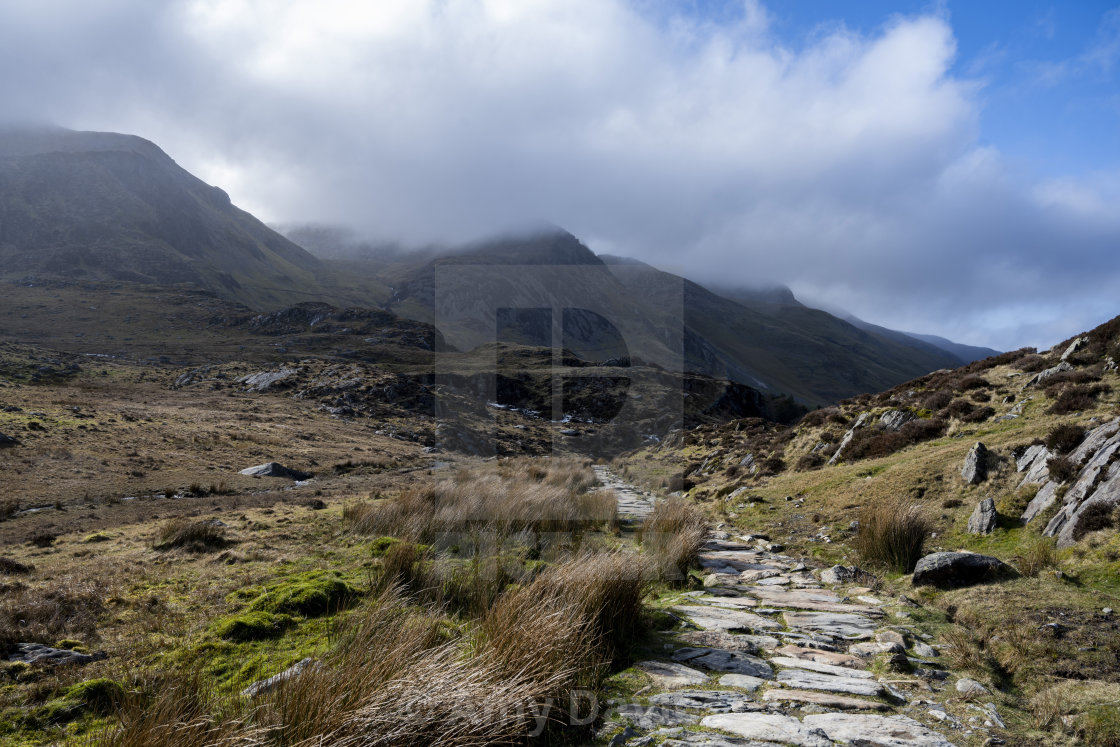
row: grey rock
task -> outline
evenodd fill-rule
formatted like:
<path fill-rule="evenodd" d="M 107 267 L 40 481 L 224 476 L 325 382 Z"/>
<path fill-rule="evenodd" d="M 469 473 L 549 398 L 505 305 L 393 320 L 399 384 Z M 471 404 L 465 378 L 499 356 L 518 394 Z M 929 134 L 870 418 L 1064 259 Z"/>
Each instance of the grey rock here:
<path fill-rule="evenodd" d="M 309 667 L 316 665 L 312 658 L 304 658 L 287 669 L 271 677 L 255 682 L 244 689 L 241 694 L 246 697 L 252 698 L 273 690 L 281 684 L 290 680 L 300 674 Z"/>
<path fill-rule="evenodd" d="M 246 386 L 246 390 L 252 390 L 261 393 L 267 392 L 271 389 L 276 388 L 298 374 L 298 369 L 283 368 L 277 371 L 270 371 L 260 372 L 242 377 L 236 381 Z"/>
<path fill-rule="evenodd" d="M 24 662 L 30 664 L 48 666 L 83 665 L 93 662 L 106 659 L 108 655 L 103 652 L 97 652 L 93 654 L 80 653 L 66 649 L 55 648 L 35 643 L 16 644 L 13 651 L 8 655 L 8 662 Z"/>
<path fill-rule="evenodd" d="M 997 515 L 994 500 L 990 498 L 986 498 L 978 503 L 968 522 L 967 531 L 972 534 L 989 534 L 996 528 L 997 522 Z"/>
<path fill-rule="evenodd" d="M 848 650 L 851 654 L 863 658 L 870 658 L 882 654 L 889 654 L 904 653 L 905 649 L 897 643 L 893 642 L 865 642 L 851 645 Z"/>
<path fill-rule="evenodd" d="M 715 671 L 743 674 L 764 679 L 772 679 L 774 675 L 771 667 L 766 661 L 746 653 L 708 648 L 684 648 L 676 651 L 672 657 L 675 661 L 686 662 L 692 666 L 696 666 Z"/>
<path fill-rule="evenodd" d="M 657 686 L 666 689 L 694 686 L 706 683 L 708 676 L 697 670 L 679 663 L 655 661 L 638 662 L 637 668 L 647 674 Z"/>
<path fill-rule="evenodd" d="M 845 710 L 875 710 L 882 711 L 891 708 L 888 704 L 881 701 L 867 700 L 817 691 L 772 689 L 763 694 L 763 700 L 767 702 L 783 702 L 817 706 L 823 708 Z"/>
<path fill-rule="evenodd" d="M 757 654 L 760 648 L 758 639 L 764 637 L 741 634 L 736 634 L 716 630 L 718 631 L 690 631 L 679 635 L 680 640 L 698 648 L 714 648 L 753 654 Z"/>
<path fill-rule="evenodd" d="M 1068 360 L 1068 358 L 1081 349 L 1089 342 L 1089 338 L 1084 335 L 1073 340 L 1061 356 L 1060 361 L 1064 362 Z"/>
<path fill-rule="evenodd" d="M 785 612 L 783 616 L 788 627 L 801 630 L 815 631 L 850 639 L 870 638 L 877 626 L 874 621 L 863 615 L 851 613 L 809 612 Z"/>
<path fill-rule="evenodd" d="M 851 583 L 855 580 L 860 570 L 856 566 L 848 567 L 840 565 L 836 565 L 821 572 L 820 576 L 820 580 L 824 583 L 835 585 Z"/>
<path fill-rule="evenodd" d="M 1029 484 L 1040 484 L 1046 482 L 1049 478 L 1047 462 L 1054 455 L 1045 445 L 1036 444 L 1029 447 L 1016 461 L 1017 472 L 1027 472 L 1020 484 L 1020 488 Z"/>
<path fill-rule="evenodd" d="M 905 410 L 890 410 L 881 416 L 879 422 L 879 426 L 884 429 L 890 431 L 898 431 L 907 423 L 917 418 L 912 412 Z"/>
<path fill-rule="evenodd" d="M 751 713 L 749 714 L 729 714 L 708 716 L 701 721 L 701 725 L 710 728 L 718 729 L 751 739 L 774 743 L 795 745 L 799 747 L 832 747 L 832 743 L 821 729 L 806 726 L 796 718 L 777 714 Z"/>
<path fill-rule="evenodd" d="M 260 465 L 241 470 L 239 474 L 256 477 L 274 477 L 295 480 L 307 480 L 313 476 L 309 473 L 288 468 L 276 462 L 270 462 Z"/>
<path fill-rule="evenodd" d="M 828 462 L 829 465 L 834 465 L 840 460 L 844 451 L 854 437 L 857 430 L 865 426 L 871 414 L 866 412 L 860 414 L 856 421 L 852 426 L 845 434 L 833 455 Z"/>
<path fill-rule="evenodd" d="M 821 730 L 831 739 L 841 744 L 865 747 L 955 747 L 944 736 L 905 716 L 881 716 L 854 714 L 827 713 L 805 716 L 804 725 Z"/>
<path fill-rule="evenodd" d="M 784 669 L 777 674 L 777 682 L 784 686 L 795 689 L 812 690 L 874 697 L 883 694 L 883 689 L 881 684 L 870 679 L 847 676 L 838 676 L 800 669 Z"/>
<path fill-rule="evenodd" d="M 1057 536 L 1057 547 L 1062 548 L 1068 547 L 1078 541 L 1088 532 L 1102 526 L 1102 517 L 1110 517 L 1120 502 L 1120 461 L 1111 467 L 1105 479 L 1092 493 L 1087 499 L 1076 505 L 1068 504 L 1053 519 L 1043 533 L 1047 536 Z"/>
<path fill-rule="evenodd" d="M 646 707 L 639 704 L 625 704 L 617 707 L 617 714 L 641 729 L 649 730 L 664 726 L 676 726 L 695 723 L 700 717 L 689 713 L 655 706 Z"/>
<path fill-rule="evenodd" d="M 918 561 L 912 577 L 914 585 L 931 585 L 942 588 L 963 587 L 1010 577 L 1017 575 L 1017 571 L 996 558 L 975 553 L 961 552 L 939 552 L 925 556 Z"/>
<path fill-rule="evenodd" d="M 1023 388 L 1042 385 L 1049 379 L 1058 374 L 1073 370 L 1073 366 L 1065 361 L 1063 361 L 1055 366 L 1044 370 L 1036 374 L 1024 384 Z"/>
<path fill-rule="evenodd" d="M 653 696 L 648 700 L 654 705 L 672 708 L 681 708 L 702 709 L 714 712 L 740 712 L 746 709 L 750 701 L 744 695 L 729 691 L 721 690 L 682 690 L 668 693 L 661 693 Z"/>
<path fill-rule="evenodd" d="M 630 740 L 641 736 L 641 732 L 637 731 L 631 726 L 627 726 L 623 731 L 613 736 L 608 744 L 608 747 L 620 747 L 625 744 Z"/>
<path fill-rule="evenodd" d="M 1032 520 L 1052 505 L 1057 499 L 1058 490 L 1061 486 L 1056 482 L 1051 481 L 1045 483 L 1039 490 L 1030 502 L 1021 517 L 1024 523 L 1030 522 Z"/>
<path fill-rule="evenodd" d="M 17 438 L 0 433 L 0 448 L 10 448 L 19 445 L 20 442 Z"/>
<path fill-rule="evenodd" d="M 674 609 L 684 614 L 694 623 L 704 629 L 729 631 L 734 630 L 766 630 L 780 628 L 780 624 L 762 617 L 758 615 L 738 610 L 729 610 L 713 607 L 685 606 L 678 606 Z"/>
<path fill-rule="evenodd" d="M 766 683 L 766 680 L 748 675 L 738 674 L 731 673 L 721 676 L 719 680 L 720 685 L 726 687 L 733 687 L 753 692 Z"/>
<path fill-rule="evenodd" d="M 960 678 L 957 682 L 955 687 L 958 692 L 965 695 L 979 695 L 988 694 L 989 690 L 983 685 L 975 680 L 968 678 Z"/>
<path fill-rule="evenodd" d="M 971 449 L 966 457 L 961 473 L 962 477 L 967 484 L 977 485 L 987 479 L 989 452 L 982 442 L 977 442 Z"/>
<path fill-rule="evenodd" d="M 914 641 L 913 650 L 919 657 L 926 658 L 936 658 L 939 656 L 939 652 L 931 646 L 921 641 Z"/>
<path fill-rule="evenodd" d="M 868 671 L 860 669 L 855 669 L 803 658 L 778 656 L 771 659 L 772 663 L 785 668 L 801 669 L 841 677 L 849 677 L 859 679 L 873 679 L 874 675 Z"/>
<path fill-rule="evenodd" d="M 711 733 L 697 732 L 699 733 L 687 733 L 676 735 L 676 738 L 668 739 L 662 742 L 663 747 L 775 747 L 772 742 L 763 743 L 756 741 L 723 736 Z"/>

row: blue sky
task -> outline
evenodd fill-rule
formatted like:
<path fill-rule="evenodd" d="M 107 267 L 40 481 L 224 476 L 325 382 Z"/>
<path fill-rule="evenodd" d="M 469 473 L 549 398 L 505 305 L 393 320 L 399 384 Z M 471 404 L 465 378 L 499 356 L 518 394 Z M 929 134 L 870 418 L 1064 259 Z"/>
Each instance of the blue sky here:
<path fill-rule="evenodd" d="M 545 220 L 570 231 L 598 252 L 629 256 L 719 285 L 784 283 L 808 303 L 845 310 L 877 324 L 1005 349 L 1053 344 L 1120 314 L 1120 2 L 912 2 L 793 0 L 380 0 L 374 4 L 341 0 L 17 0 L 0 5 L 0 120 L 47 121 L 74 128 L 135 133 L 154 141 L 191 172 L 229 192 L 235 203 L 271 223 L 339 223 L 375 240 L 411 245 L 462 242 Z"/>

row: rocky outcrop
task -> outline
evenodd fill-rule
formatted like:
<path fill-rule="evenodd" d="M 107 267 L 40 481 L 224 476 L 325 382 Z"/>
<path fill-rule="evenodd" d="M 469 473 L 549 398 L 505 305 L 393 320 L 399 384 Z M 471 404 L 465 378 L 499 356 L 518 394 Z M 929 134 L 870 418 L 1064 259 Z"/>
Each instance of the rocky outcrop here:
<path fill-rule="evenodd" d="M 240 471 L 240 474 L 255 477 L 274 477 L 295 480 L 307 480 L 313 476 L 309 473 L 288 468 L 276 462 L 270 462 L 268 463 L 245 469 Z"/>
<path fill-rule="evenodd" d="M 942 588 L 964 587 L 1014 576 L 1018 573 L 1011 567 L 994 557 L 968 552 L 937 552 L 921 558 L 916 565 L 913 574 L 913 582 L 915 586 L 930 585 Z"/>
<path fill-rule="evenodd" d="M 1031 484 L 1044 484 L 1049 478 L 1048 460 L 1055 455 L 1045 446 L 1041 444 L 1035 444 L 1026 449 L 1016 460 L 1017 471 L 1026 473 L 1019 486 L 1021 488 Z"/>
<path fill-rule="evenodd" d="M 1038 373 L 1026 382 L 1023 387 L 1025 389 L 1034 386 L 1041 386 L 1049 379 L 1059 374 L 1073 370 L 1073 366 L 1065 361 L 1063 361 L 1055 366 L 1044 370 Z"/>
<path fill-rule="evenodd" d="M 28 664 L 50 666 L 73 665 L 82 665 L 108 658 L 104 652 L 97 652 L 93 654 L 87 654 L 67 649 L 53 648 L 42 644 L 32 643 L 22 643 L 16 645 L 14 651 L 8 655 L 8 662 L 24 662 Z"/>
<path fill-rule="evenodd" d="M 982 482 L 987 478 L 988 470 L 989 451 L 983 443 L 977 442 L 968 453 L 961 474 L 966 484 L 974 485 Z"/>
<path fill-rule="evenodd" d="M 1073 340 L 1062 355 L 1060 359 L 1063 362 L 1067 361 L 1072 355 L 1084 347 L 1089 342 L 1089 338 L 1086 336 L 1082 336 Z"/>
<path fill-rule="evenodd" d="M 907 423 L 917 419 L 915 414 L 907 410 L 890 410 L 881 415 L 879 421 L 879 427 L 888 431 L 898 431 Z"/>
<path fill-rule="evenodd" d="M 299 373 L 296 369 L 282 368 L 277 371 L 264 371 L 238 378 L 238 383 L 243 384 L 246 390 L 263 393 L 289 383 Z"/>
<path fill-rule="evenodd" d="M 833 455 L 828 462 L 829 465 L 834 465 L 840 460 L 844 451 L 854 437 L 857 430 L 865 426 L 872 414 L 864 412 L 860 414 L 856 421 L 852 426 L 845 434 Z"/>
<path fill-rule="evenodd" d="M 1028 472 L 1021 485 L 1042 482 L 1042 486 L 1024 511 L 1022 518 L 1027 523 L 1052 506 L 1058 499 L 1061 487 L 1065 486 L 1061 506 L 1043 531 L 1044 536 L 1057 537 L 1059 547 L 1065 547 L 1077 541 L 1085 534 L 1104 525 L 1113 508 L 1120 504 L 1120 417 L 1099 425 L 1088 432 L 1081 444 L 1066 457 L 1078 470 L 1076 476 L 1067 484 L 1050 478 L 1047 468 L 1045 480 L 1042 479 L 1042 462 L 1049 459 L 1050 453 L 1043 447 L 1031 447 L 1017 462 L 1018 470 Z"/>
<path fill-rule="evenodd" d="M 986 498 L 978 503 L 968 522 L 967 531 L 972 534 L 989 534 L 996 528 L 997 522 L 997 514 L 994 502 L 992 498 Z"/>

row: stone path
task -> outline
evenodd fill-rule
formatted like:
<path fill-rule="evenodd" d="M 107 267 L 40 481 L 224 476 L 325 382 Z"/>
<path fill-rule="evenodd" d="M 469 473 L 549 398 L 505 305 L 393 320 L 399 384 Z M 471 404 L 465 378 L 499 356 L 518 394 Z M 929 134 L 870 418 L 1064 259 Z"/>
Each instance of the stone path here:
<path fill-rule="evenodd" d="M 602 489 L 612 490 L 616 493 L 618 500 L 620 522 L 624 525 L 631 525 L 642 522 L 652 510 L 655 498 L 654 494 L 648 491 L 644 491 L 626 482 L 613 473 L 607 466 L 594 464 L 593 469 L 600 483 Z"/>
<path fill-rule="evenodd" d="M 878 747 L 949 747 L 1002 743 L 988 730 L 1000 726 L 994 704 L 965 704 L 949 683 L 958 678 L 942 668 L 938 652 L 907 626 L 905 606 L 878 599 L 870 589 L 848 584 L 826 584 L 799 559 L 785 555 L 761 538 L 713 532 L 699 559 L 707 572 L 704 590 L 686 592 L 671 610 L 686 629 L 668 639 L 663 656 L 635 664 L 650 683 L 629 704 L 618 704 L 602 732 L 612 746 L 665 744 L 671 747 L 745 747 L 863 745 Z M 595 469 L 632 512 L 643 496 L 604 468 Z"/>

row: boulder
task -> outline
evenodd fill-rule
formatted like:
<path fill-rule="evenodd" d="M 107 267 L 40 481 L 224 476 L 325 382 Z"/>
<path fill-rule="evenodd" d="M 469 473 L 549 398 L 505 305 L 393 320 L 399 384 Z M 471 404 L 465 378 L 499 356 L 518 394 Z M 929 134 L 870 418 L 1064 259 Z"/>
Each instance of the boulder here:
<path fill-rule="evenodd" d="M 313 476 L 309 473 L 288 468 L 276 462 L 270 462 L 268 463 L 245 469 L 240 471 L 240 474 L 255 477 L 275 477 L 296 480 L 307 480 Z"/>
<path fill-rule="evenodd" d="M 238 383 L 243 384 L 247 390 L 263 393 L 278 387 L 299 374 L 297 369 L 282 368 L 277 371 L 266 371 L 248 375 L 237 379 Z"/>
<path fill-rule="evenodd" d="M 984 481 L 988 474 L 988 465 L 989 451 L 983 443 L 977 442 L 967 454 L 961 474 L 966 484 L 974 485 Z"/>
<path fill-rule="evenodd" d="M 1060 360 L 1063 362 L 1067 361 L 1069 357 L 1080 350 L 1089 342 L 1089 338 L 1085 336 L 1074 339 L 1061 356 Z"/>
<path fill-rule="evenodd" d="M 914 586 L 931 585 L 943 588 L 963 587 L 1014 576 L 1018 573 L 1011 567 L 994 557 L 968 552 L 937 552 L 921 558 L 916 565 L 913 575 Z"/>
<path fill-rule="evenodd" d="M 836 565 L 821 572 L 820 576 L 820 580 L 824 583 L 836 585 L 841 584 L 852 583 L 862 571 L 856 566 L 848 567 L 840 565 Z"/>
<path fill-rule="evenodd" d="M 996 528 L 997 522 L 997 515 L 994 500 L 990 498 L 986 498 L 978 503 L 968 522 L 967 531 L 972 534 L 989 534 Z"/>
<path fill-rule="evenodd" d="M 956 690 L 963 695 L 984 695 L 989 693 L 989 690 L 983 685 L 975 680 L 968 678 L 960 678 L 956 684 Z"/>
<path fill-rule="evenodd" d="M 0 433 L 0 448 L 4 448 L 13 447 L 19 444 L 19 440 L 14 437 L 6 435 L 7 434 Z"/>

